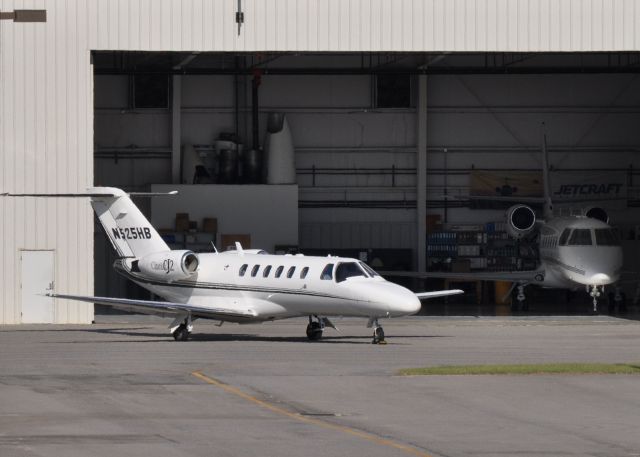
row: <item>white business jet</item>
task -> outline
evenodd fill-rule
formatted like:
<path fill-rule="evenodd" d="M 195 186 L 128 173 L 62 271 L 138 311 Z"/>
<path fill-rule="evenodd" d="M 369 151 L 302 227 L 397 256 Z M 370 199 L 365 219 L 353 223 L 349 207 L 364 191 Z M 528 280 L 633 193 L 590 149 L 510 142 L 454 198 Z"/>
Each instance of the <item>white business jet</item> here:
<path fill-rule="evenodd" d="M 117 188 L 95 187 L 82 194 L 49 195 L 35 194 L 3 194 L 11 196 L 90 197 L 93 209 L 118 255 L 114 267 L 119 273 L 167 301 L 155 301 L 59 294 L 49 294 L 53 297 L 106 305 L 123 310 L 175 318 L 169 328 L 176 342 L 188 340 L 195 319 L 211 319 L 221 322 L 252 323 L 304 316 L 310 316 L 306 332 L 309 341 L 321 339 L 325 326 L 336 328 L 327 316 L 351 316 L 368 318 L 368 328 L 373 327 L 373 344 L 385 343 L 384 333 L 378 318 L 404 316 L 417 313 L 421 307 L 420 299 L 425 299 L 463 293 L 460 289 L 417 293 L 385 280 L 366 264 L 355 259 L 338 257 L 317 257 L 298 255 L 270 255 L 261 250 L 245 250 L 237 243 L 235 251 L 204 253 L 197 253 L 187 250 L 171 250 L 128 196 L 143 195 L 152 196 L 157 194 L 128 194 Z"/>
<path fill-rule="evenodd" d="M 513 238 L 536 237 L 539 251 L 539 264 L 537 269 L 530 271 L 502 271 L 461 273 L 439 272 L 409 272 L 397 275 L 427 278 L 441 278 L 498 281 L 511 281 L 517 289 L 517 299 L 521 302 L 525 301 L 524 286 L 531 284 L 549 288 L 559 288 L 573 290 L 584 287 L 593 299 L 593 311 L 597 312 L 597 301 L 604 291 L 604 287 L 619 281 L 622 270 L 623 253 L 617 233 L 608 223 L 609 219 L 605 209 L 593 206 L 583 209 L 581 215 L 555 217 L 550 187 L 548 159 L 543 125 L 542 152 L 544 198 L 492 197 L 491 200 L 520 202 L 508 208 L 505 215 L 507 232 Z M 535 210 L 524 203 L 543 204 L 543 218 L 537 220 Z M 585 201 L 573 199 L 573 202 Z M 392 271 L 387 275 L 395 275 Z"/>

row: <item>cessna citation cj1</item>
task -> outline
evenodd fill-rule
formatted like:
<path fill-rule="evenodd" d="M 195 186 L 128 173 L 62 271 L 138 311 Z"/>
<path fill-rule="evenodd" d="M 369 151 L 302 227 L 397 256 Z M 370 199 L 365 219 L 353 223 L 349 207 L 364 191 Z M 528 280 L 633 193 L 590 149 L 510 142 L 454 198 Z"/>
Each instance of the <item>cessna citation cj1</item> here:
<path fill-rule="evenodd" d="M 527 271 L 505 271 L 460 273 L 438 272 L 409 272 L 398 275 L 427 278 L 441 278 L 498 281 L 513 281 L 513 287 L 517 287 L 517 300 L 521 302 L 525 301 L 524 286 L 531 284 L 549 288 L 559 288 L 573 290 L 584 287 L 593 299 L 593 311 L 597 312 L 597 301 L 604 291 L 605 286 L 615 283 L 620 279 L 623 263 L 623 254 L 618 237 L 614 229 L 608 225 L 608 216 L 605 210 L 599 207 L 590 207 L 583 210 L 582 215 L 559 217 L 554 215 L 550 189 L 548 158 L 546 148 L 546 139 L 543 132 L 542 150 L 544 198 L 492 197 L 494 201 L 519 201 L 506 211 L 506 226 L 508 234 L 513 238 L 536 237 L 539 253 L 539 264 L 537 270 Z M 537 219 L 535 211 L 524 203 L 543 204 L 543 219 Z M 397 274 L 389 271 L 388 277 Z"/>
<path fill-rule="evenodd" d="M 310 341 L 320 339 L 326 326 L 336 328 L 327 316 L 368 317 L 368 328 L 373 327 L 373 344 L 385 343 L 384 333 L 378 318 L 404 316 L 417 313 L 421 307 L 420 299 L 424 299 L 463 293 L 460 289 L 417 293 L 385 280 L 366 264 L 355 259 L 336 257 L 315 257 L 299 255 L 270 255 L 261 250 L 244 250 L 238 243 L 234 252 L 196 253 L 186 250 L 171 250 L 157 232 L 130 199 L 128 195 L 154 195 L 150 194 L 128 194 L 118 188 L 96 187 L 83 194 L 47 195 L 37 194 L 4 194 L 10 196 L 40 196 L 89 197 L 99 220 L 119 257 L 113 265 L 119 273 L 167 301 L 154 301 L 58 294 L 49 294 L 54 297 L 105 305 L 124 310 L 175 318 L 169 328 L 176 341 L 187 341 L 195 319 L 213 319 L 221 322 L 254 323 L 309 315 L 306 333 Z"/>

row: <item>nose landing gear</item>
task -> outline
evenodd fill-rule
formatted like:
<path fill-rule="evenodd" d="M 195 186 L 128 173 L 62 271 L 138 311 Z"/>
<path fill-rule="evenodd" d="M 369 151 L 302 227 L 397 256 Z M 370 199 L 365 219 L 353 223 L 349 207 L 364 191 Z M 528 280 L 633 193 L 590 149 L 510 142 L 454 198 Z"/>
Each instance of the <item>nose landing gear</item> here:
<path fill-rule="evenodd" d="M 592 298 L 593 300 L 593 314 L 597 314 L 598 312 L 597 307 L 598 303 L 598 299 L 604 292 L 604 286 L 591 285 L 587 285 L 586 287 L 587 291 Z"/>
<path fill-rule="evenodd" d="M 381 345 L 387 344 L 385 337 L 383 328 L 379 324 L 377 318 L 371 318 L 367 326 L 370 328 L 373 327 L 373 335 L 372 344 L 383 344 Z"/>

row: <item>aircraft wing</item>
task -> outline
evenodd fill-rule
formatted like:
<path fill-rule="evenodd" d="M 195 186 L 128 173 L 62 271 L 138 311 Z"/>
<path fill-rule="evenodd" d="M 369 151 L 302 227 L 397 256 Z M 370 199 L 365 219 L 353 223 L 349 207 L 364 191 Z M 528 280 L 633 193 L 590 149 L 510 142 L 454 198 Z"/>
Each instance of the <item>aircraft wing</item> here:
<path fill-rule="evenodd" d="M 221 308 L 190 304 L 159 301 L 140 300 L 119 298 L 68 295 L 62 294 L 47 294 L 47 296 L 57 298 L 81 301 L 109 306 L 117 309 L 145 314 L 150 314 L 159 315 L 165 317 L 174 317 L 178 314 L 186 312 L 190 312 L 194 317 L 208 318 L 218 320 L 228 320 L 239 321 L 250 320 L 256 317 L 256 313 L 251 310 L 241 311 Z"/>
<path fill-rule="evenodd" d="M 544 279 L 544 270 L 537 270 L 533 271 L 512 271 L 478 272 L 452 273 L 454 272 L 415 272 L 407 271 L 403 272 L 397 271 L 378 272 L 383 276 L 395 276 L 430 279 L 431 278 L 439 279 L 466 280 L 474 281 L 478 280 L 487 281 L 504 281 L 533 283 L 540 282 Z"/>
<path fill-rule="evenodd" d="M 445 290 L 435 291 L 416 293 L 415 295 L 420 299 L 426 299 L 453 295 L 462 294 L 465 292 L 460 289 L 452 289 L 450 290 Z"/>

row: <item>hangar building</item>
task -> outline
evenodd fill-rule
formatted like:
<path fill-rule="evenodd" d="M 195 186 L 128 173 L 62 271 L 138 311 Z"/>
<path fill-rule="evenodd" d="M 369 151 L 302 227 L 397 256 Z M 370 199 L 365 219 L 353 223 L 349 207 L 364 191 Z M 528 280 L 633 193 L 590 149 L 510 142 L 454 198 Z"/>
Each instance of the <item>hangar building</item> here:
<path fill-rule="evenodd" d="M 469 197 L 484 182 L 509 194 L 540 170 L 541 124 L 545 122 L 555 193 L 617 198 L 606 210 L 622 236 L 629 263 L 638 258 L 640 135 L 640 4 L 633 0 L 209 0 L 38 0 L 22 1 L 0 0 L 0 193 L 79 193 L 94 185 L 117 186 L 129 191 L 180 189 L 180 197 L 137 201 L 171 243 L 203 251 L 213 241 L 222 248 L 236 240 L 271 251 L 338 252 L 358 256 L 381 269 L 424 270 L 441 257 L 431 248 L 429 234 L 499 231 L 503 210 L 471 203 Z M 42 303 L 31 303 L 41 288 L 81 295 L 133 295 L 141 293 L 114 276 L 109 267 L 113 256 L 86 200 L 79 198 L 1 197 L 0 324 L 36 322 L 85 323 L 93 321 L 93 310 L 85 304 L 57 300 L 42 314 Z M 486 269 L 513 256 L 479 254 L 472 249 L 456 261 L 459 268 Z M 289 154 L 264 154 L 269 147 Z"/>

